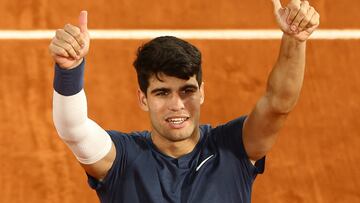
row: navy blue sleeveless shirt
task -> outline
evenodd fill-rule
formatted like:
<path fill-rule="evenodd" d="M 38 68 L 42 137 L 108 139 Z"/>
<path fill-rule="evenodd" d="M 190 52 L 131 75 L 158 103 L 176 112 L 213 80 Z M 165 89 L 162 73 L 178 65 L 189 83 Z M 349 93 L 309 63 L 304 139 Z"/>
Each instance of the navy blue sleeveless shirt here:
<path fill-rule="evenodd" d="M 127 134 L 114 131 L 108 131 L 116 147 L 116 157 L 112 166 L 104 180 L 98 181 L 89 175 L 89 184 L 97 193 L 101 202 L 106 203 L 186 203 L 190 202 L 199 203 L 250 203 L 252 186 L 254 180 L 257 174 L 262 173 L 264 169 L 265 158 L 256 162 L 255 167 L 250 161 L 244 149 L 242 138 L 242 128 L 245 117 L 241 117 L 214 128 L 208 125 L 200 125 L 200 139 L 193 151 L 179 158 L 173 158 L 166 155 L 157 150 L 151 140 L 150 132 L 146 131 Z"/>

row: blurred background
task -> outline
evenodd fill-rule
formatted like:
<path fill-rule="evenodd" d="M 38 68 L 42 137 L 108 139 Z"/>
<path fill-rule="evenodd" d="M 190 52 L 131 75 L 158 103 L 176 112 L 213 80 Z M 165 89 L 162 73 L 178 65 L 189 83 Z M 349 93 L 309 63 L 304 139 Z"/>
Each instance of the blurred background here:
<path fill-rule="evenodd" d="M 316 202 L 320 203 L 337 202 L 360 202 L 360 118 L 360 72 L 359 68 L 360 39 L 347 40 L 341 39 L 332 40 L 308 40 L 307 47 L 307 66 L 303 90 L 297 106 L 291 114 L 272 151 L 268 154 L 265 173 L 257 177 L 253 190 L 253 203 L 271 202 L 278 203 Z M 70 151 L 58 137 L 52 122 L 53 62 L 48 52 L 49 39 L 23 40 L 0 39 L 0 202 L 55 203 L 92 203 L 99 202 L 95 192 L 88 187 L 86 175 Z M 1 0 L 0 15 L 0 32 L 7 30 L 54 30 L 62 27 L 67 23 L 76 24 L 80 10 L 89 10 L 89 29 L 277 29 L 270 0 L 224 0 L 220 1 L 198 0 L 156 0 L 152 1 L 140 0 L 55 1 L 45 0 Z M 203 52 L 203 67 L 206 97 L 202 110 L 201 122 L 216 125 L 224 123 L 241 115 L 249 113 L 257 100 L 264 91 L 267 77 L 277 57 L 281 40 L 199 40 L 189 40 Z M 147 40 L 107 39 L 92 40 L 87 62 L 85 85 L 88 101 L 89 116 L 106 129 L 113 129 L 126 132 L 149 129 L 147 114 L 138 107 L 136 96 L 137 85 L 135 71 L 132 65 L 137 47 Z M 321 15 L 321 29 L 360 29 L 360 0 L 318 0 L 311 2 Z"/>

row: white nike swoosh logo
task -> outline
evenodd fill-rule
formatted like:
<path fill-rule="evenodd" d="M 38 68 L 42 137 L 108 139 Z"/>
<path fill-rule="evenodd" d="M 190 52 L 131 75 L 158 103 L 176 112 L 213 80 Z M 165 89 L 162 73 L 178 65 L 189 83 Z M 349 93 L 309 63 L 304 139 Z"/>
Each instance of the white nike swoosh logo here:
<path fill-rule="evenodd" d="M 208 157 L 197 166 L 196 171 L 198 171 L 201 167 L 201 166 L 205 164 L 206 160 L 207 161 L 215 155 L 211 155 Z"/>

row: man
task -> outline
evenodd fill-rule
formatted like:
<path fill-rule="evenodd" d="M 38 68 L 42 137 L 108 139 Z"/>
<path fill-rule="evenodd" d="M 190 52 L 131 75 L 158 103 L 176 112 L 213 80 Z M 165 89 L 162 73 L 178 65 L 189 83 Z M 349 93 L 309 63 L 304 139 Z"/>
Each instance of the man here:
<path fill-rule="evenodd" d="M 81 12 L 78 27 L 69 24 L 57 31 L 49 47 L 56 64 L 55 70 L 53 108 L 53 119 L 59 135 L 70 148 L 89 176 L 89 184 L 96 190 L 101 202 L 250 202 L 252 184 L 257 174 L 263 172 L 265 156 L 276 140 L 276 136 L 298 99 L 303 80 L 305 65 L 305 51 L 306 41 L 319 24 L 319 15 L 307 1 L 293 0 L 283 9 L 279 0 L 273 0 L 275 15 L 278 25 L 284 33 L 282 39 L 279 57 L 269 77 L 265 94 L 259 99 L 250 115 L 237 118 L 223 125 L 214 128 L 208 125 L 199 125 L 200 107 L 204 100 L 204 85 L 202 81 L 201 55 L 198 49 L 187 42 L 177 38 L 168 36 L 156 38 L 139 48 L 134 65 L 137 72 L 139 86 L 138 95 L 141 108 L 149 113 L 152 127 L 150 131 L 123 133 L 115 131 L 106 131 L 87 117 L 86 99 L 83 87 L 84 58 L 88 52 L 90 40 L 87 28 L 87 12 Z"/>

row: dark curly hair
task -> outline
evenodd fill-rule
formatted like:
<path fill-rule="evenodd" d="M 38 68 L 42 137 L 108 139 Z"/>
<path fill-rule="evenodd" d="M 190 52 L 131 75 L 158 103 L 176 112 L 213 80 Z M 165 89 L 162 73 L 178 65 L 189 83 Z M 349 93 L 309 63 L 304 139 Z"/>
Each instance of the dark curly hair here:
<path fill-rule="evenodd" d="M 138 84 L 142 92 L 146 94 L 149 83 L 149 78 L 154 75 L 161 81 L 159 77 L 160 72 L 168 76 L 171 76 L 186 80 L 195 75 L 200 88 L 202 80 L 201 59 L 201 53 L 195 46 L 181 39 L 171 36 L 163 36 L 154 39 L 144 44 L 138 48 L 137 56 L 133 64 L 137 73 Z"/>

